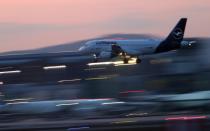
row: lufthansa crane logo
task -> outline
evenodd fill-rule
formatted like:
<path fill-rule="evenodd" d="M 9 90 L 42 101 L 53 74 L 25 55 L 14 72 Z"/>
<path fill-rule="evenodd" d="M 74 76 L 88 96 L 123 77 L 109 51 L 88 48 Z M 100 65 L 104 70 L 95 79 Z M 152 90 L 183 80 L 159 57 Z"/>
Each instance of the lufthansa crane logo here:
<path fill-rule="evenodd" d="M 177 39 L 181 39 L 183 36 L 183 32 L 180 28 L 176 28 L 173 33 L 174 38 Z"/>

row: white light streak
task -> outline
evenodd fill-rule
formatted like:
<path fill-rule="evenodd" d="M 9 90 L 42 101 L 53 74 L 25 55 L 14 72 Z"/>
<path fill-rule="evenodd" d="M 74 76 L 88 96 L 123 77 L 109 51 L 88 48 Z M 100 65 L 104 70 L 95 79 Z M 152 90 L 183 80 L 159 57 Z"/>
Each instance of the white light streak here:
<path fill-rule="evenodd" d="M 5 100 L 3 100 L 9 102 L 22 101 L 26 101 L 34 99 L 32 98 L 23 98 L 21 99 L 17 99 Z"/>
<path fill-rule="evenodd" d="M 81 79 L 73 79 L 69 80 L 62 80 L 58 81 L 59 83 L 68 82 L 73 82 L 83 80 Z"/>
<path fill-rule="evenodd" d="M 0 75 L 5 74 L 12 74 L 21 73 L 21 70 L 15 70 L 11 71 L 2 71 L 1 70 Z"/>
<path fill-rule="evenodd" d="M 25 104 L 30 102 L 15 102 L 13 103 L 7 103 L 7 105 L 11 105 L 20 104 Z"/>
<path fill-rule="evenodd" d="M 128 64 L 126 64 L 122 61 L 106 62 L 103 62 L 91 63 L 86 64 L 89 66 L 93 66 L 106 65 L 112 65 L 116 66 L 129 65 L 135 65 L 136 63 L 136 58 L 132 58 L 130 59 Z"/>
<path fill-rule="evenodd" d="M 66 103 L 64 104 L 58 104 L 55 106 L 69 106 L 74 105 L 78 105 L 80 103 Z"/>
<path fill-rule="evenodd" d="M 114 63 L 112 62 L 98 62 L 96 63 L 89 63 L 86 65 L 91 66 L 106 65 L 112 65 Z"/>
<path fill-rule="evenodd" d="M 58 69 L 64 69 L 68 66 L 64 65 L 60 65 L 56 66 L 46 66 L 42 68 L 45 70 Z"/>
<path fill-rule="evenodd" d="M 99 80 L 108 79 L 110 77 L 96 77 L 94 78 L 88 78 L 84 80 Z"/>
<path fill-rule="evenodd" d="M 132 65 L 136 65 L 136 63 L 133 63 L 125 64 L 124 63 L 122 64 L 113 65 L 117 67 L 118 66 L 125 66 Z"/>
<path fill-rule="evenodd" d="M 124 104 L 126 102 L 108 102 L 106 103 L 102 103 L 102 105 L 106 105 L 117 104 Z"/>

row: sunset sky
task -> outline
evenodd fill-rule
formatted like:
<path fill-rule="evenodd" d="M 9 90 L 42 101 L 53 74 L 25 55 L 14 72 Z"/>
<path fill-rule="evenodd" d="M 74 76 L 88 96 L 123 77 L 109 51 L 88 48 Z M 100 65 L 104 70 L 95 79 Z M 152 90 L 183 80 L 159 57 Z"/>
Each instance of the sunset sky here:
<path fill-rule="evenodd" d="M 181 17 L 188 17 L 188 23 L 186 31 L 186 37 L 196 36 L 201 37 L 210 37 L 210 0 L 0 0 L 0 41 L 1 45 L 0 52 L 15 50 L 21 50 L 37 48 L 60 44 L 68 42 L 91 38 L 107 34 L 120 33 L 153 34 L 163 36 L 167 35 L 180 18 Z"/>

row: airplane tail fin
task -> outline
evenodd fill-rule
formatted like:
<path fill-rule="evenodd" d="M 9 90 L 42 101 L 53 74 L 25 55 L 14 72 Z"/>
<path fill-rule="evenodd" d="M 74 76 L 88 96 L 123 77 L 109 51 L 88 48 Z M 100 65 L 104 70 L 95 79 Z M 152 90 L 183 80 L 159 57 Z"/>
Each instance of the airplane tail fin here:
<path fill-rule="evenodd" d="M 177 24 L 174 28 L 170 33 L 166 39 L 160 43 L 161 44 L 157 47 L 156 52 L 157 53 L 164 52 L 177 49 L 181 47 L 181 42 L 183 39 L 186 25 L 187 21 L 187 18 L 181 18 Z"/>

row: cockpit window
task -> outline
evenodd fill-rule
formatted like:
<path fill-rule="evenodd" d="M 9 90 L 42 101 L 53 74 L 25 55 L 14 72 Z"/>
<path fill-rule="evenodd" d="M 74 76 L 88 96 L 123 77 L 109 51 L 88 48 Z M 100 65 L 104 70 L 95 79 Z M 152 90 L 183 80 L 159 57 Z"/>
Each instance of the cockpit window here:
<path fill-rule="evenodd" d="M 90 41 L 86 43 L 85 42 L 84 46 L 87 47 L 94 45 L 96 43 L 94 41 Z"/>

